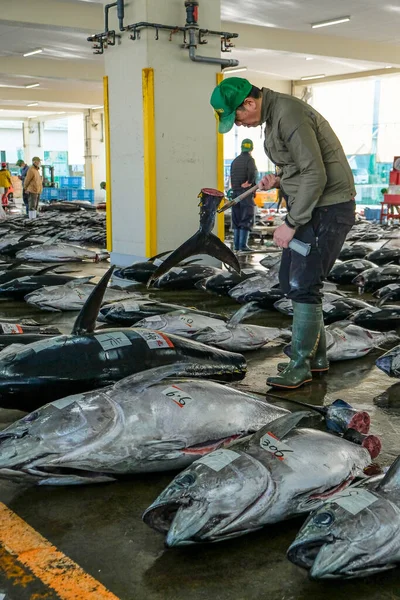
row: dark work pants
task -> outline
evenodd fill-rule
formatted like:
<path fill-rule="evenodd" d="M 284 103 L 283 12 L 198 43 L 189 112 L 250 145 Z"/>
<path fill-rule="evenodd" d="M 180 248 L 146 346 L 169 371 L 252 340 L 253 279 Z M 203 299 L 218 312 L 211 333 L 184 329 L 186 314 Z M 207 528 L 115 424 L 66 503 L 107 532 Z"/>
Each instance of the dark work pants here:
<path fill-rule="evenodd" d="M 290 249 L 283 249 L 279 276 L 280 286 L 286 296 L 295 302 L 310 304 L 321 304 L 323 283 L 339 254 L 348 233 L 355 222 L 355 201 L 351 201 L 334 205 L 316 208 L 312 214 L 312 219 L 306 224 L 297 229 L 294 237 L 299 240 L 311 244 L 311 251 L 308 256 L 304 257 Z"/>

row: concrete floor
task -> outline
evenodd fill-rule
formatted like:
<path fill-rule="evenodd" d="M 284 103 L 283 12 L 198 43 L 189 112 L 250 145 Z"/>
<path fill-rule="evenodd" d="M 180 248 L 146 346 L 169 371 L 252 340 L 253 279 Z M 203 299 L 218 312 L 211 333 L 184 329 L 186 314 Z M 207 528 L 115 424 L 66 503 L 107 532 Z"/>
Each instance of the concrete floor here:
<path fill-rule="evenodd" d="M 349 582 L 317 583 L 309 581 L 306 573 L 288 562 L 285 557 L 286 550 L 302 523 L 302 518 L 286 522 L 229 542 L 170 550 L 163 549 L 163 537 L 143 524 L 141 514 L 170 481 L 174 474 L 168 473 L 128 478 L 122 482 L 91 486 L 54 488 L 46 487 L 26 488 L 0 481 L 0 500 L 65 554 L 71 558 L 121 600 L 308 600 L 365 600 L 392 600 L 400 597 L 400 570 L 371 578 Z M 373 365 L 379 353 L 378 349 L 366 358 L 333 364 L 328 376 L 316 379 L 312 384 L 296 392 L 278 394 L 283 398 L 292 397 L 321 405 L 342 397 L 358 408 L 368 410 L 372 417 L 372 432 L 382 437 L 383 449 L 379 462 L 387 465 L 399 454 L 400 411 L 400 384 L 386 376 Z M 241 389 L 266 393 L 265 378 L 276 371 L 276 363 L 282 359 L 281 345 L 274 345 L 247 355 L 249 370 L 245 380 L 235 385 Z M 5 569 L 0 547 L 0 599 L 4 593 L 7 600 L 60 598 L 32 576 L 22 587 L 16 566 Z M 210 310 L 231 313 L 239 306 L 229 299 L 198 292 L 173 293 L 156 291 L 153 296 Z M 58 324 L 67 333 L 77 313 L 46 313 L 29 308 L 23 303 L 0 301 L 0 317 L 30 316 L 41 322 Z M 267 325 L 290 324 L 290 320 L 275 312 L 266 312 L 250 321 Z M 17 411 L 0 410 L 1 428 L 22 415 Z M 374 397 L 384 392 L 391 387 L 390 399 L 381 401 L 391 407 L 378 407 L 373 402 Z M 105 265 L 83 265 L 84 272 L 101 273 Z M 257 257 L 241 259 L 248 262 L 261 258 Z M 280 405 L 290 407 L 283 399 Z"/>

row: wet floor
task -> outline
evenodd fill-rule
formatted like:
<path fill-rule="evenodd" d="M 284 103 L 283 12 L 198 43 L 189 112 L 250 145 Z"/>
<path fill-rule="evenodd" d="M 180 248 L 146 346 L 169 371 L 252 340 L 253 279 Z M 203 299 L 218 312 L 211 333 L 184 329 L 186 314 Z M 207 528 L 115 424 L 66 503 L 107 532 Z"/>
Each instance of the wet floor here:
<path fill-rule="evenodd" d="M 120 482 L 77 487 L 41 487 L 23 488 L 11 483 L 0 482 L 0 499 L 31 526 L 122 600 L 350 600 L 392 600 L 400 597 L 400 569 L 364 580 L 316 583 L 309 580 L 306 573 L 285 560 L 285 552 L 304 519 L 288 521 L 229 542 L 180 549 L 164 550 L 163 537 L 143 524 L 141 514 L 174 476 L 168 473 L 133 477 Z M 338 398 L 346 400 L 359 409 L 368 410 L 372 417 L 372 432 L 381 436 L 384 448 L 378 462 L 386 466 L 399 454 L 400 412 L 400 384 L 386 376 L 374 366 L 375 359 L 383 352 L 377 349 L 365 358 L 332 364 L 329 375 L 316 378 L 311 385 L 290 393 L 274 392 L 283 399 L 268 398 L 288 408 L 285 398 L 291 397 L 315 404 L 326 404 Z M 244 380 L 234 385 L 244 390 L 266 394 L 265 378 L 276 372 L 276 363 L 283 358 L 282 345 L 274 344 L 248 355 L 248 374 Z M 42 599 L 59 597 L 33 577 L 22 586 L 14 565 L 12 571 L 5 569 L 0 576 L 0 599 L 4 593 L 6 600 Z M 167 292 L 155 291 L 150 294 L 161 299 L 225 314 L 232 314 L 239 306 L 228 298 L 221 298 L 201 292 Z M 66 334 L 71 329 L 76 313 L 46 313 L 29 307 L 23 303 L 0 301 L 0 318 L 31 317 L 42 323 L 55 324 Z M 266 325 L 290 325 L 290 319 L 275 312 L 266 311 L 249 321 Z M 0 426 L 4 427 L 23 414 L 16 411 L 0 410 Z M 107 265 L 76 265 L 85 273 L 100 275 Z M 241 259 L 253 265 L 261 257 L 256 255 Z"/>

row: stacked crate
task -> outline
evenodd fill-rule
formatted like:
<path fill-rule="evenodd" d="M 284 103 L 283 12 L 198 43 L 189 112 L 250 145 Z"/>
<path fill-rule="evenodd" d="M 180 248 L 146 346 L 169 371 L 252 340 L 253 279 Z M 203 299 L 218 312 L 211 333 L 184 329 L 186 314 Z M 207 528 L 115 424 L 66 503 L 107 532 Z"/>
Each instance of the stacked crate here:
<path fill-rule="evenodd" d="M 83 177 L 59 177 L 59 183 L 60 187 L 58 190 L 58 199 L 65 201 L 84 200 L 89 202 L 94 203 L 95 199 L 95 193 L 94 189 L 83 189 Z"/>

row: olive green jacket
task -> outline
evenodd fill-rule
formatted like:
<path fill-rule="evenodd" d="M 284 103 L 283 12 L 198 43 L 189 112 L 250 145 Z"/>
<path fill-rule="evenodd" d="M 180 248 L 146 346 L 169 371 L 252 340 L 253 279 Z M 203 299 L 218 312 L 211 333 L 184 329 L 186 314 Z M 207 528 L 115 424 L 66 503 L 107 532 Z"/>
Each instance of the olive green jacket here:
<path fill-rule="evenodd" d="M 281 185 L 282 190 L 289 198 L 289 212 L 287 220 L 290 225 L 298 227 L 310 221 L 313 208 L 346 202 L 354 198 L 356 194 L 352 172 L 338 138 L 327 121 L 314 109 L 309 105 L 295 97 L 263 88 L 261 113 L 262 121 L 265 125 L 265 137 L 264 146 L 266 154 L 274 164 L 282 168 Z"/>

